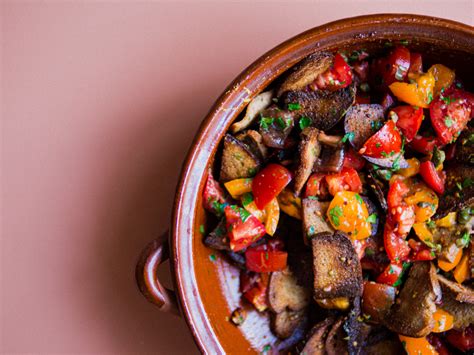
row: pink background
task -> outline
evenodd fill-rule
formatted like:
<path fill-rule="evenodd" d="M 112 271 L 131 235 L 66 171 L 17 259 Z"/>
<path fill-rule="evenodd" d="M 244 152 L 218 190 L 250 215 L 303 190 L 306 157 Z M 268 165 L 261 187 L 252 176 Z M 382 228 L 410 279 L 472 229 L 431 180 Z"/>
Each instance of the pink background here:
<path fill-rule="evenodd" d="M 1 7 L 1 116 L 2 120 L 1 219 L 1 333 L 0 352 L 5 353 L 193 353 L 197 351 L 185 324 L 181 319 L 160 312 L 142 298 L 135 287 L 133 273 L 137 256 L 144 245 L 167 227 L 174 190 L 182 161 L 197 127 L 215 98 L 238 73 L 261 54 L 287 38 L 309 28 L 339 18 L 375 12 L 412 12 L 455 19 L 472 25 L 474 21 L 473 1 L 378 1 L 369 2 L 318 1 L 285 3 L 253 2 L 228 3 L 42 2 L 3 1 Z M 165 279 L 168 273 L 165 267 L 160 273 Z"/>

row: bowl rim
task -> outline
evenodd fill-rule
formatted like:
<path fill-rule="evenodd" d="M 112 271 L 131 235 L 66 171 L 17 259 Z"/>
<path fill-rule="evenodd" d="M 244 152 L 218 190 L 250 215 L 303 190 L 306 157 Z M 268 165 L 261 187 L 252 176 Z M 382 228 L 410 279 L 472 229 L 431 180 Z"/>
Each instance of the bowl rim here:
<path fill-rule="evenodd" d="M 201 123 L 184 160 L 176 190 L 171 221 L 171 265 L 175 288 L 182 313 L 197 345 L 202 353 L 223 353 L 224 351 L 217 337 L 207 319 L 205 311 L 200 299 L 197 285 L 193 281 L 193 255 L 192 244 L 196 194 L 202 184 L 201 177 L 196 179 L 195 168 L 206 169 L 218 144 L 233 119 L 242 111 L 246 103 L 283 72 L 314 50 L 322 42 L 332 43 L 330 38 L 338 34 L 347 35 L 352 29 L 363 26 L 371 26 L 370 30 L 365 28 L 366 32 L 377 33 L 378 29 L 389 26 L 415 26 L 423 30 L 435 29 L 448 31 L 454 35 L 468 38 L 471 45 L 474 37 L 474 27 L 448 19 L 420 15 L 389 13 L 380 13 L 346 18 L 326 23 L 297 34 L 266 52 L 241 72 L 226 88 L 213 105 Z M 401 39 L 396 31 L 391 34 L 394 39 Z M 189 188 L 190 181 L 194 182 L 194 190 Z M 190 237 L 185 240 L 182 236 L 186 234 Z M 219 118 L 223 122 L 216 122 Z"/>

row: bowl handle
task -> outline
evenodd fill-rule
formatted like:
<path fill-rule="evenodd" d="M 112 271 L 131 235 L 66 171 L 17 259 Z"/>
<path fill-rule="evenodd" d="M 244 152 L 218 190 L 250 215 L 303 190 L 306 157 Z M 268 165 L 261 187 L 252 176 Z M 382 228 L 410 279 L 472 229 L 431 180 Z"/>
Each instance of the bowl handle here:
<path fill-rule="evenodd" d="M 161 311 L 168 312 L 178 315 L 180 314 L 177 304 L 177 299 L 174 291 L 166 288 L 159 281 L 156 273 L 158 266 L 169 258 L 168 231 L 166 231 L 161 237 L 149 243 L 142 252 L 136 268 L 136 278 L 138 286 L 142 294 L 152 303 L 158 306 Z"/>

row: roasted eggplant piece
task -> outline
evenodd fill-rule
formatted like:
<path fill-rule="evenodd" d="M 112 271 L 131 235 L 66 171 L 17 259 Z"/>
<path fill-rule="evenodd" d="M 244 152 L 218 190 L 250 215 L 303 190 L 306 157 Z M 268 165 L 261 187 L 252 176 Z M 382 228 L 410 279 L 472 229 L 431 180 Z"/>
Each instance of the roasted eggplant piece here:
<path fill-rule="evenodd" d="M 261 115 L 260 127 L 259 131 L 262 136 L 264 144 L 268 147 L 282 149 L 286 147 L 286 141 L 294 126 L 294 114 L 289 111 L 279 109 L 277 106 L 274 105 L 261 112 L 260 117 Z"/>
<path fill-rule="evenodd" d="M 317 79 L 318 76 L 328 70 L 332 66 L 334 55 L 327 52 L 318 52 L 310 55 L 296 66 L 295 68 L 281 85 L 277 95 L 278 97 L 285 92 L 290 91 L 296 91 L 303 90 Z"/>
<path fill-rule="evenodd" d="M 249 149 L 261 160 L 265 160 L 268 155 L 268 149 L 263 142 L 263 138 L 260 133 L 254 130 L 247 130 L 236 136 L 236 138 L 246 144 Z"/>
<path fill-rule="evenodd" d="M 212 232 L 205 236 L 203 241 L 205 245 L 213 249 L 218 250 L 223 250 L 230 251 L 230 247 L 229 240 L 227 236 L 227 232 L 225 224 L 225 219 L 223 219 L 217 225 Z"/>
<path fill-rule="evenodd" d="M 376 217 L 375 220 L 376 221 L 371 223 L 371 235 L 373 238 L 376 234 L 377 235 L 379 223 L 380 222 L 379 211 L 375 204 L 369 198 L 365 196 L 361 196 L 367 207 L 369 215 L 373 215 L 373 213 Z"/>
<path fill-rule="evenodd" d="M 333 234 L 327 233 L 320 233 L 312 238 L 314 280 L 314 299 L 320 299 L 346 297 L 351 298 L 361 296 L 363 287 L 362 280 L 362 271 L 360 262 L 352 243 L 346 235 L 339 232 Z"/>
<path fill-rule="evenodd" d="M 441 289 L 436 274 L 436 269 L 432 263 L 428 261 L 415 262 L 411 268 L 407 279 L 399 295 L 386 320 L 386 326 L 391 330 L 397 333 L 411 337 L 423 337 L 429 334 L 432 330 L 434 326 L 433 314 L 436 310 L 436 302 L 441 299 Z"/>
<path fill-rule="evenodd" d="M 367 338 L 368 338 L 371 328 L 369 325 L 361 321 L 361 302 L 360 297 L 356 297 L 353 302 L 353 306 L 344 324 L 344 329 L 348 337 L 347 344 L 349 354 L 354 355 L 360 354 Z"/>
<path fill-rule="evenodd" d="M 301 353 L 302 354 L 323 355 L 326 353 L 325 346 L 327 336 L 329 332 L 330 328 L 334 323 L 336 319 L 329 317 L 314 326 L 309 333 L 309 337 Z"/>
<path fill-rule="evenodd" d="M 301 142 L 299 146 L 299 160 L 298 165 L 295 176 L 295 183 L 294 188 L 296 195 L 300 194 L 303 187 L 306 182 L 311 174 L 315 163 L 320 154 L 320 144 L 318 140 L 319 130 L 309 127 L 304 129 L 301 133 Z"/>
<path fill-rule="evenodd" d="M 306 308 L 309 304 L 311 298 L 311 294 L 310 290 L 298 285 L 296 279 L 289 269 L 284 269 L 286 270 L 273 272 L 271 275 L 269 284 L 268 297 L 269 306 L 272 311 L 276 313 L 280 313 L 288 310 L 291 311 L 300 311 Z"/>
<path fill-rule="evenodd" d="M 245 115 L 242 120 L 233 124 L 230 129 L 232 133 L 236 133 L 245 129 L 251 125 L 259 116 L 260 113 L 272 103 L 273 91 L 266 91 L 258 95 L 248 104 Z"/>
<path fill-rule="evenodd" d="M 327 336 L 325 344 L 325 350 L 328 355 L 341 355 L 348 354 L 347 348 L 347 342 L 345 339 L 346 335 L 343 329 L 344 321 L 344 317 L 339 317 L 336 321 L 332 326 Z"/>
<path fill-rule="evenodd" d="M 333 148 L 328 146 L 324 146 L 321 153 L 320 158 L 316 160 L 316 162 L 313 168 L 313 171 L 325 173 L 337 173 L 341 171 L 343 166 L 345 153 L 343 147 Z"/>
<path fill-rule="evenodd" d="M 474 304 L 474 290 L 468 287 L 452 281 L 441 275 L 436 275 L 443 292 L 443 298 L 446 292 L 451 293 L 455 300 L 459 302 L 463 302 L 467 303 Z M 474 306 L 472 306 L 472 310 L 474 313 Z"/>
<path fill-rule="evenodd" d="M 439 259 L 453 263 L 458 253 L 461 248 L 457 244 L 457 240 L 462 236 L 463 228 L 457 225 L 450 228 L 439 227 L 434 230 L 433 235 L 433 241 L 441 246 L 440 250 L 436 254 Z"/>
<path fill-rule="evenodd" d="M 455 293 L 445 290 L 443 293 L 443 302 L 441 308 L 453 316 L 454 321 L 453 326 L 456 329 L 463 329 L 471 324 L 474 324 L 474 305 L 471 303 L 463 302 L 459 302 Z"/>
<path fill-rule="evenodd" d="M 461 134 L 457 140 L 456 149 L 456 155 L 455 157 L 457 162 L 464 164 L 468 163 L 469 164 L 474 164 L 474 127 L 467 127 Z"/>
<path fill-rule="evenodd" d="M 245 178 L 252 177 L 260 169 L 262 162 L 249 148 L 249 147 L 239 140 L 227 133 L 224 139 L 224 145 L 222 157 L 220 176 L 220 181 L 225 182 L 240 178 Z"/>
<path fill-rule="evenodd" d="M 474 206 L 474 166 L 465 164 L 454 163 L 447 166 L 445 170 L 446 174 L 445 192 L 442 198 L 439 199 L 439 205 L 434 218 L 441 218 L 450 212 L 463 209 L 464 207 Z"/>
<path fill-rule="evenodd" d="M 306 318 L 306 310 L 294 311 L 285 310 L 285 311 L 278 313 L 271 313 L 271 326 L 274 333 L 281 339 L 285 339 L 291 336 L 294 332 L 300 325 L 300 324 L 305 322 Z"/>
<path fill-rule="evenodd" d="M 304 116 L 310 118 L 312 122 L 311 126 L 324 131 L 328 130 L 335 126 L 341 119 L 354 102 L 356 89 L 353 84 L 345 88 L 333 92 L 324 90 L 310 91 L 289 91 L 283 94 L 280 101 L 283 103 L 284 107 L 288 107 L 289 104 L 298 104 L 299 110 L 292 111 L 300 117 Z"/>
<path fill-rule="evenodd" d="M 325 217 L 327 210 L 329 206 L 329 202 L 321 202 L 315 199 L 309 198 L 304 198 L 302 201 L 303 227 L 304 233 L 307 239 L 311 238 L 316 235 L 326 232 L 333 233 L 334 231 L 331 225 L 327 222 Z"/>
<path fill-rule="evenodd" d="M 361 148 L 367 140 L 383 126 L 384 118 L 383 106 L 376 104 L 355 104 L 346 113 L 344 124 L 345 132 L 349 136 L 349 141 L 357 151 Z"/>
<path fill-rule="evenodd" d="M 372 170 L 371 169 L 367 175 L 367 181 L 382 210 L 387 211 L 388 207 L 387 203 L 383 189 L 384 189 L 384 184 L 379 179 L 374 176 L 374 171 Z"/>

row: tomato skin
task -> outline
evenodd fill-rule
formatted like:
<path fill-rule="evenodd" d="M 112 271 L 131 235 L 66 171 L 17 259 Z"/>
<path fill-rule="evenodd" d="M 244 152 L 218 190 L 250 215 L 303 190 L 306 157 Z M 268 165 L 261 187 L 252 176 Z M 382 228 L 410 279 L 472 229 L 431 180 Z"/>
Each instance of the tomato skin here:
<path fill-rule="evenodd" d="M 305 190 L 304 197 L 317 196 L 321 197 L 322 198 L 326 198 L 328 195 L 328 189 L 327 184 L 325 179 L 326 175 L 327 174 L 319 173 L 315 173 L 310 176 L 308 183 L 307 181 Z"/>
<path fill-rule="evenodd" d="M 343 166 L 345 168 L 352 168 L 358 171 L 362 169 L 365 166 L 366 160 L 362 157 L 351 147 L 345 151 Z"/>
<path fill-rule="evenodd" d="M 387 196 L 387 202 L 389 209 L 395 208 L 403 204 L 403 200 L 406 194 L 408 194 L 410 190 L 408 186 L 402 179 L 397 179 L 399 180 L 395 180 L 392 184 L 390 184 L 389 190 Z"/>
<path fill-rule="evenodd" d="M 470 326 L 461 331 L 456 330 L 452 329 L 446 333 L 446 338 L 449 343 L 458 349 L 462 351 L 466 351 L 474 349 L 474 325 L 470 325 Z"/>
<path fill-rule="evenodd" d="M 437 193 L 439 194 L 443 194 L 445 189 L 444 184 L 444 176 L 437 171 L 435 167 L 433 162 L 429 161 L 425 161 L 420 164 L 420 174 L 427 185 Z"/>
<path fill-rule="evenodd" d="M 250 247 L 245 251 L 246 265 L 247 269 L 251 271 L 258 272 L 272 272 L 282 270 L 286 267 L 287 263 L 287 252 L 279 250 L 273 250 L 266 245 L 262 245 L 254 248 Z"/>
<path fill-rule="evenodd" d="M 415 109 L 414 107 L 407 105 L 402 106 L 398 106 L 390 110 L 393 112 L 398 116 L 398 118 L 396 125 L 401 131 L 407 142 L 412 141 L 415 137 L 421 125 L 423 118 L 423 109 L 419 108 Z"/>
<path fill-rule="evenodd" d="M 265 168 L 258 172 L 254 178 L 252 184 L 252 192 L 254 196 L 255 202 L 258 208 L 262 209 L 288 185 L 292 179 L 291 173 L 284 166 L 277 164 L 268 164 Z"/>
<path fill-rule="evenodd" d="M 401 152 L 402 140 L 400 134 L 395 124 L 392 120 L 389 120 L 382 128 L 368 139 L 358 153 L 369 157 L 376 158 L 385 158 L 389 156 Z"/>
<path fill-rule="evenodd" d="M 267 293 L 269 281 L 269 274 L 264 273 L 260 274 L 249 273 L 245 272 L 240 272 L 240 290 L 242 293 L 243 297 L 253 304 L 256 309 L 261 312 L 267 309 L 268 305 L 267 300 L 268 300 Z"/>
<path fill-rule="evenodd" d="M 228 205 L 224 209 L 226 220 L 226 225 L 230 242 L 231 251 L 239 251 L 246 248 L 251 244 L 265 235 L 266 233 L 265 227 L 256 217 L 245 210 L 237 206 L 232 206 Z"/>
<path fill-rule="evenodd" d="M 386 58 L 377 58 L 372 62 L 371 67 L 372 83 L 377 90 L 381 91 L 385 91 L 389 85 L 396 81 L 404 81 L 407 76 L 410 65 L 410 52 L 406 47 L 400 46 L 396 46 Z"/>
<path fill-rule="evenodd" d="M 222 215 L 223 210 L 221 205 L 226 203 L 225 194 L 224 196 L 224 191 L 219 184 L 213 177 L 211 172 L 209 172 L 206 181 L 203 192 L 203 207 L 210 212 L 218 216 Z"/>
<path fill-rule="evenodd" d="M 410 248 L 404 238 L 393 232 L 393 227 L 387 222 L 384 229 L 384 246 L 387 254 L 389 258 L 392 262 L 396 262 L 403 261 L 407 260 L 411 249 Z"/>
<path fill-rule="evenodd" d="M 410 257 L 411 261 L 422 261 L 431 260 L 435 259 L 435 256 L 428 247 L 420 242 L 415 241 L 414 239 L 410 239 L 408 242 L 409 245 L 412 250 Z"/>
<path fill-rule="evenodd" d="M 420 53 L 412 52 L 410 54 L 410 66 L 408 71 L 408 75 L 409 79 L 412 75 L 421 74 L 423 70 L 422 67 L 422 56 Z"/>
<path fill-rule="evenodd" d="M 319 75 L 318 77 L 310 86 L 313 90 L 322 89 L 326 90 L 335 91 L 344 88 L 348 86 L 352 83 L 353 78 L 353 74 L 351 68 L 339 52 L 334 57 L 333 66 L 325 72 Z"/>
<path fill-rule="evenodd" d="M 465 92 L 457 89 L 449 89 L 430 104 L 430 115 L 432 125 L 441 143 L 446 144 L 454 142 L 465 127 L 471 118 L 472 108 Z"/>
<path fill-rule="evenodd" d="M 400 276 L 403 270 L 402 264 L 400 262 L 396 262 L 388 265 L 378 277 L 377 276 L 376 282 L 381 284 L 390 285 L 390 286 L 394 285 Z"/>
<path fill-rule="evenodd" d="M 338 192 L 343 191 L 362 192 L 362 184 L 359 176 L 356 170 L 352 168 L 345 168 L 344 166 L 340 173 L 331 174 L 326 176 L 326 180 L 330 194 L 334 196 Z"/>
<path fill-rule="evenodd" d="M 438 138 L 432 137 L 423 137 L 419 135 L 416 135 L 412 141 L 410 143 L 410 148 L 420 153 L 427 154 L 431 154 L 435 146 L 438 147 L 442 147 L 443 145 L 439 140 Z"/>

